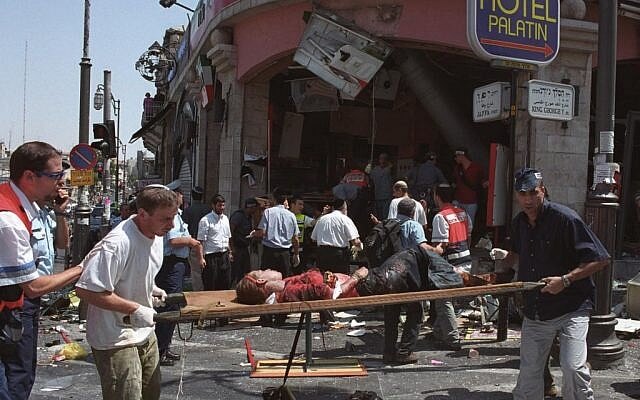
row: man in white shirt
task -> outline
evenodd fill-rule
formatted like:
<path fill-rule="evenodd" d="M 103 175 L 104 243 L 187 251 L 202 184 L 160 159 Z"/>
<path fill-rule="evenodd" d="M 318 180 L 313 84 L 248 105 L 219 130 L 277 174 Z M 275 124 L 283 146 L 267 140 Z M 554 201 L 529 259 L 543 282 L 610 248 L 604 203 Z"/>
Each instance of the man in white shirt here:
<path fill-rule="evenodd" d="M 397 181 L 393 187 L 393 192 L 394 198 L 391 202 L 389 208 L 389 212 L 387 218 L 397 218 L 398 203 L 405 198 L 409 198 L 408 190 L 408 186 L 406 182 L 402 181 Z M 421 226 L 426 227 L 427 225 L 427 220 L 425 211 L 421 203 L 415 200 L 416 206 L 415 211 L 413 216 L 413 220 L 417 221 Z"/>
<path fill-rule="evenodd" d="M 231 263 L 233 260 L 233 254 L 230 240 L 231 236 L 230 226 L 228 217 L 223 214 L 225 207 L 225 200 L 222 195 L 216 194 L 212 199 L 211 203 L 212 211 L 200 219 L 198 227 L 197 239 L 202 243 L 204 251 L 206 264 L 202 271 L 202 275 L 204 290 L 226 290 L 231 288 Z"/>
<path fill-rule="evenodd" d="M 339 199 L 335 199 L 333 205 L 333 211 L 323 216 L 318 219 L 311 235 L 311 239 L 317 243 L 318 247 L 317 254 L 318 266 L 321 270 L 330 269 L 334 272 L 349 274 L 349 267 L 351 251 L 357 252 L 362 249 L 358 231 L 354 223 L 347 215 L 347 204 L 345 200 Z"/>
<path fill-rule="evenodd" d="M 103 399 L 159 399 L 161 381 L 159 363 L 160 358 L 154 328 L 154 306 L 162 305 L 166 296 L 165 291 L 155 286 L 154 279 L 163 263 L 163 236 L 172 229 L 178 209 L 177 194 L 162 185 L 151 185 L 144 188 L 136 198 L 137 214 L 115 227 L 92 249 L 82 262 L 84 270 L 76 286 L 77 296 L 89 303 L 87 326 L 87 341 L 91 345 L 102 387 Z"/>

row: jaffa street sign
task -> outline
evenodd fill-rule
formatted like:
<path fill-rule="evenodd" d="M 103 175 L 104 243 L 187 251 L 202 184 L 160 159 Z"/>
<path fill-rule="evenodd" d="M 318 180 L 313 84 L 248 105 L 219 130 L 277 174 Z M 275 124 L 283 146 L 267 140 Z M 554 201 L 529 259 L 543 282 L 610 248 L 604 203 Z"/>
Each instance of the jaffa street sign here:
<path fill-rule="evenodd" d="M 500 59 L 542 65 L 552 62 L 559 50 L 560 32 L 560 0 L 467 0 L 467 39 L 475 54 L 484 59 L 489 60 Z"/>

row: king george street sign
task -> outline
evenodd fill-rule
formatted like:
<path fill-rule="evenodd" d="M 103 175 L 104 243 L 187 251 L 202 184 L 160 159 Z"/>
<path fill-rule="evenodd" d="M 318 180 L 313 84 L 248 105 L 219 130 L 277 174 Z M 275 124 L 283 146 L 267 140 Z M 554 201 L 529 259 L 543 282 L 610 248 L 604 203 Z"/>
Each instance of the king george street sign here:
<path fill-rule="evenodd" d="M 542 65 L 550 63 L 558 53 L 560 37 L 560 13 L 559 0 L 467 0 L 467 38 L 470 45 L 476 55 L 483 59 L 489 60 L 500 59 Z"/>
<path fill-rule="evenodd" d="M 564 121 L 572 120 L 574 115 L 575 93 L 575 88 L 570 85 L 531 79 L 528 83 L 528 112 L 532 118 L 537 118 Z"/>

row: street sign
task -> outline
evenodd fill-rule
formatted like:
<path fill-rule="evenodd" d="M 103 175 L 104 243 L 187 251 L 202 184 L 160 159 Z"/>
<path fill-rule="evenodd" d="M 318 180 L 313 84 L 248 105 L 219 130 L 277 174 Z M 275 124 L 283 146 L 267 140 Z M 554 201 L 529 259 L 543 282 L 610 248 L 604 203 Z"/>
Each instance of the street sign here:
<path fill-rule="evenodd" d="M 71 170 L 71 186 L 90 186 L 94 184 L 94 174 L 92 170 Z"/>
<path fill-rule="evenodd" d="M 89 170 L 93 168 L 96 164 L 98 159 L 97 155 L 93 148 L 88 145 L 89 144 L 81 143 L 72 148 L 69 154 L 69 159 L 70 163 L 75 169 L 80 170 Z"/>
<path fill-rule="evenodd" d="M 574 115 L 575 88 L 570 85 L 531 79 L 528 83 L 528 112 L 531 117 L 536 118 L 566 121 L 572 120 Z"/>
<path fill-rule="evenodd" d="M 467 0 L 467 39 L 474 52 L 480 57 L 487 60 L 500 59 L 542 65 L 550 63 L 556 56 L 559 50 L 560 32 L 560 0 L 532 0 L 528 1 L 500 0 Z"/>
<path fill-rule="evenodd" d="M 495 82 L 484 86 L 476 88 L 473 95 L 473 122 L 486 122 L 507 119 L 509 116 L 510 90 L 510 84 L 506 82 Z"/>

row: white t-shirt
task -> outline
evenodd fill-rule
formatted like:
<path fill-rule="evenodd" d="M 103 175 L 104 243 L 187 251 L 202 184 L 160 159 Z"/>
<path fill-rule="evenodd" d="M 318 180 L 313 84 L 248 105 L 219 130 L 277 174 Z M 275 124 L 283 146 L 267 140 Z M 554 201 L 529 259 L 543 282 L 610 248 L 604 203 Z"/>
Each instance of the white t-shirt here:
<path fill-rule="evenodd" d="M 209 254 L 227 251 L 229 248 L 229 240 L 231 236 L 229 221 L 226 215 L 223 214 L 219 215 L 214 212 L 210 212 L 200 219 L 198 227 L 197 239 L 203 243 L 204 254 Z"/>
<path fill-rule="evenodd" d="M 416 207 L 414 213 L 413 219 L 419 223 L 423 226 L 427 225 L 427 220 L 425 212 L 420 202 L 414 200 Z M 387 218 L 397 218 L 397 211 L 399 202 L 405 198 L 401 197 L 399 198 L 395 198 L 391 201 Z"/>
<path fill-rule="evenodd" d="M 134 219 L 130 218 L 115 227 L 92 249 L 82 262 L 84 267 L 83 272 L 76 286 L 94 292 L 108 291 L 147 307 L 152 307 L 151 295 L 155 277 L 161 267 L 163 259 L 163 236 L 157 236 L 153 240 L 143 235 L 135 224 Z M 154 327 L 135 328 L 123 322 L 123 318 L 126 314 L 100 308 L 90 304 L 87 316 L 87 341 L 94 349 L 105 350 L 144 343 L 153 331 Z"/>
<path fill-rule="evenodd" d="M 319 218 L 316 223 L 311 235 L 311 239 L 317 242 L 318 246 L 349 247 L 350 241 L 359 237 L 358 231 L 355 225 L 351 219 L 340 211 L 336 210 Z"/>

